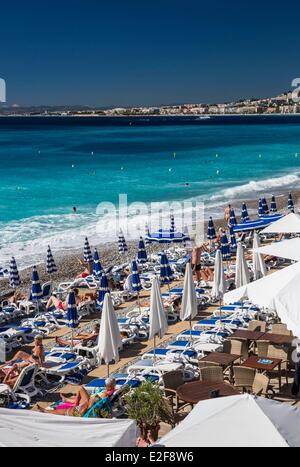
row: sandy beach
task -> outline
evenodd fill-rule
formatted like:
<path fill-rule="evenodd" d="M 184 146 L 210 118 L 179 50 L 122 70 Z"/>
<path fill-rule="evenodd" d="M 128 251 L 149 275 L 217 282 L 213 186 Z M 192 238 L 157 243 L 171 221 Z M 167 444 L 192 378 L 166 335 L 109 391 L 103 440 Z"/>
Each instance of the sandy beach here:
<path fill-rule="evenodd" d="M 45 282 L 52 280 L 55 287 L 62 282 L 71 280 L 81 274 L 83 269 L 78 259 L 82 259 L 83 249 L 76 249 L 76 250 L 60 253 L 55 258 L 56 263 L 59 271 L 51 277 L 45 272 L 45 264 L 37 265 L 41 282 Z M 127 242 L 128 250 L 128 255 L 123 256 L 119 254 L 117 242 L 104 244 L 93 245 L 93 247 L 97 247 L 100 253 L 102 266 L 108 268 L 117 264 L 125 263 L 128 259 L 132 260 L 135 256 L 137 251 L 137 240 L 132 240 Z M 25 294 L 30 290 L 31 284 L 31 278 L 32 268 L 30 267 L 20 272 L 22 283 L 21 289 Z M 287 202 L 288 192 L 287 192 L 276 197 L 278 211 L 285 212 L 287 208 Z M 0 297 L 9 292 L 9 284 L 7 279 L 0 282 Z M 232 200 L 231 206 L 235 209 L 238 222 L 241 208 L 241 202 Z M 251 200 L 246 201 L 249 212 L 253 211 L 257 211 L 257 201 Z M 224 218 L 218 218 L 214 220 L 216 229 L 219 227 L 227 228 Z M 296 207 L 300 198 L 300 190 L 298 191 L 293 191 L 293 197 Z M 156 245 L 151 245 L 151 252 L 160 251 L 162 246 Z M 204 230 L 205 236 L 207 229 L 207 219 L 204 226 Z M 255 218 L 255 215 L 250 214 L 250 217 Z"/>

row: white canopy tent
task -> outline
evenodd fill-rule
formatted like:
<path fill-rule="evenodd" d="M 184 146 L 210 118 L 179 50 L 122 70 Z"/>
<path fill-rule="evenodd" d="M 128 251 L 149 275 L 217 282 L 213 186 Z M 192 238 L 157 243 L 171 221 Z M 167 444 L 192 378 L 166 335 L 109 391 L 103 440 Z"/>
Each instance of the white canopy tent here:
<path fill-rule="evenodd" d="M 264 398 L 256 398 L 250 395 L 239 395 L 208 400 L 199 403 L 183 422 L 159 441 L 159 445 L 167 447 L 296 447 L 300 446 L 300 434 L 299 430 L 300 418 L 300 410 L 283 403 L 277 402 Z"/>
<path fill-rule="evenodd" d="M 300 238 L 294 238 L 289 240 L 284 240 L 280 242 L 277 242 L 257 248 L 252 249 L 255 253 L 267 255 L 274 256 L 291 260 L 300 261 Z"/>
<path fill-rule="evenodd" d="M 123 447 L 135 447 L 136 437 L 136 424 L 133 420 L 119 419 L 108 420 L 100 419 L 90 419 L 59 416 L 28 411 L 0 409 L 0 447 Z"/>
<path fill-rule="evenodd" d="M 260 232 L 263 234 L 270 234 L 293 233 L 300 233 L 300 215 L 294 213 L 290 213 L 277 221 L 273 223 L 263 230 Z"/>
<path fill-rule="evenodd" d="M 257 306 L 264 307 L 276 311 L 281 320 L 285 323 L 295 336 L 300 337 L 300 309 L 299 305 L 300 301 L 300 263 L 296 263 L 277 272 L 264 277 L 261 279 L 229 292 L 224 295 L 224 303 L 229 304 L 248 299 Z"/>

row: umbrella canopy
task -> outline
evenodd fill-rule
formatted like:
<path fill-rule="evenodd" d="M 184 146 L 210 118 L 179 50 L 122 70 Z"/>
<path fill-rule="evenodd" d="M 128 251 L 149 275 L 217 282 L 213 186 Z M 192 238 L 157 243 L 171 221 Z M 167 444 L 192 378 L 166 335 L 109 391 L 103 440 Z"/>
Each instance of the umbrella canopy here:
<path fill-rule="evenodd" d="M 232 251 L 236 251 L 237 247 L 237 243 L 235 234 L 234 229 L 231 225 L 230 230 L 230 239 L 231 249 Z"/>
<path fill-rule="evenodd" d="M 217 238 L 217 237 L 214 224 L 212 217 L 211 216 L 208 222 L 208 226 L 207 239 L 209 240 L 213 240 Z"/>
<path fill-rule="evenodd" d="M 289 193 L 288 200 L 288 210 L 292 212 L 294 212 L 294 204 L 293 200 L 292 195 L 293 194 Z"/>
<path fill-rule="evenodd" d="M 175 232 L 176 228 L 175 230 L 175 219 L 173 213 L 170 218 L 170 230 L 174 232 Z"/>
<path fill-rule="evenodd" d="M 32 276 L 32 280 L 31 297 L 32 301 L 39 301 L 42 297 L 43 295 L 41 286 L 37 270 L 36 266 L 33 267 Z"/>
<path fill-rule="evenodd" d="M 263 257 L 257 250 L 260 246 L 260 241 L 259 236 L 255 231 L 254 235 L 253 244 L 253 264 L 254 280 L 257 280 L 267 275 L 267 270 L 265 262 Z M 300 238 L 299 241 L 300 243 Z"/>
<path fill-rule="evenodd" d="M 168 325 L 165 311 L 160 291 L 159 281 L 157 277 L 154 277 L 152 285 L 150 305 L 149 321 L 150 327 L 149 339 L 152 339 L 157 336 L 161 339 L 166 334 L 168 329 Z"/>
<path fill-rule="evenodd" d="M 159 441 L 159 446 L 170 447 L 284 447 L 300 447 L 300 436 L 298 428 L 300 421 L 300 410 L 287 404 L 260 397 L 256 397 L 246 394 L 227 397 L 215 398 L 200 402 L 180 424 Z"/>
<path fill-rule="evenodd" d="M 237 225 L 237 222 L 234 209 L 232 207 L 230 210 L 230 214 L 229 227 L 233 227 Z"/>
<path fill-rule="evenodd" d="M 221 243 L 220 248 L 222 255 L 223 260 L 226 261 L 230 260 L 231 258 L 230 248 L 229 245 L 227 236 L 225 232 L 224 232 L 221 238 Z"/>
<path fill-rule="evenodd" d="M 78 313 L 74 291 L 71 291 L 68 296 L 67 317 L 67 323 L 69 328 L 74 329 L 78 328 L 79 324 Z"/>
<path fill-rule="evenodd" d="M 245 285 L 249 283 L 250 282 L 250 278 L 248 266 L 244 255 L 244 251 L 243 247 L 241 243 L 239 243 L 237 248 L 236 267 L 235 284 L 237 288 Z"/>
<path fill-rule="evenodd" d="M 277 205 L 275 195 L 272 195 L 271 204 L 270 212 L 272 213 L 276 213 L 277 211 Z"/>
<path fill-rule="evenodd" d="M 300 238 L 299 237 L 277 242 L 262 246 L 259 245 L 257 246 L 253 244 L 253 252 L 260 255 L 264 255 L 275 256 L 277 257 L 295 261 L 300 261 Z"/>
<path fill-rule="evenodd" d="M 103 309 L 104 299 L 106 294 L 110 292 L 109 288 L 108 281 L 106 274 L 103 273 L 101 279 L 99 291 L 97 304 L 100 309 Z"/>
<path fill-rule="evenodd" d="M 267 227 L 262 231 L 263 235 L 265 232 L 266 234 L 270 233 L 274 234 L 287 233 L 300 233 L 300 218 L 299 214 L 291 213 L 286 216 L 282 217 L 278 220 Z"/>
<path fill-rule="evenodd" d="M 259 218 L 260 217 L 264 215 L 264 211 L 262 201 L 262 199 L 259 199 L 258 214 Z"/>
<path fill-rule="evenodd" d="M 98 341 L 98 358 L 101 363 L 102 359 L 108 366 L 112 361 L 119 362 L 119 350 L 122 346 L 122 342 L 121 338 L 120 331 L 117 319 L 113 306 L 112 300 L 110 295 L 108 292 L 105 296 L 104 301 L 101 322 L 100 331 Z"/>
<path fill-rule="evenodd" d="M 118 242 L 119 248 L 119 253 L 123 255 L 124 254 L 128 252 L 128 249 L 126 241 L 123 233 L 120 229 Z"/>
<path fill-rule="evenodd" d="M 215 260 L 215 266 L 214 279 L 212 293 L 213 297 L 214 297 L 218 300 L 222 300 L 223 296 L 227 289 L 226 285 L 226 281 L 224 271 L 223 261 L 221 251 L 217 249 Z"/>
<path fill-rule="evenodd" d="M 0 408 L 0 426 L 6 429 L 1 429 L 0 442 L 1 447 L 10 447 L 14 448 L 19 447 L 45 447 L 94 448 L 98 447 L 106 448 L 110 447 L 127 448 L 136 446 L 136 439 L 137 427 L 135 421 L 126 419 L 109 419 L 74 417 L 55 417 L 50 413 L 42 413 L 25 410 L 13 410 Z"/>
<path fill-rule="evenodd" d="M 250 220 L 250 217 L 249 217 L 247 208 L 246 203 L 243 203 L 242 207 L 241 218 L 242 222 L 246 222 Z"/>
<path fill-rule="evenodd" d="M 95 249 L 94 254 L 93 272 L 93 274 L 95 278 L 100 279 L 103 273 L 103 269 L 100 260 L 99 255 L 97 249 Z"/>
<path fill-rule="evenodd" d="M 195 286 L 193 278 L 191 263 L 188 263 L 186 267 L 184 283 L 184 289 L 182 301 L 182 309 L 180 315 L 180 319 L 183 321 L 195 318 L 198 312 L 198 304 Z"/>
<path fill-rule="evenodd" d="M 83 257 L 85 262 L 87 263 L 91 263 L 93 259 L 93 258 L 89 242 L 87 236 L 85 239 L 84 249 L 84 253 Z"/>
<path fill-rule="evenodd" d="M 289 329 L 293 332 L 294 336 L 300 337 L 300 312 L 299 308 L 300 298 L 300 290 L 299 286 L 300 280 L 300 263 L 298 262 L 292 265 L 237 289 L 229 292 L 224 295 L 224 302 L 227 304 L 238 302 L 242 300 L 249 300 L 259 307 L 267 308 L 277 313 L 282 322 L 286 323 Z"/>
<path fill-rule="evenodd" d="M 168 230 L 159 229 L 157 232 L 151 233 L 147 235 L 146 240 L 150 243 L 168 244 L 177 243 L 183 243 L 190 240 L 190 238 L 184 233 L 171 230 L 172 229 Z"/>
<path fill-rule="evenodd" d="M 138 270 L 138 266 L 136 261 L 133 261 L 131 266 L 132 274 L 131 280 L 132 288 L 133 292 L 139 293 L 142 289 L 139 272 Z"/>
<path fill-rule="evenodd" d="M 145 230 L 145 243 L 147 246 L 151 244 L 150 240 L 149 242 L 150 232 L 149 227 L 146 223 Z"/>
<path fill-rule="evenodd" d="M 167 283 L 169 284 L 173 279 L 173 273 L 168 261 L 167 255 L 164 253 L 162 253 L 161 256 L 160 274 L 160 278 L 162 282 L 163 283 Z"/>
<path fill-rule="evenodd" d="M 269 216 L 263 217 L 263 215 L 260 219 L 241 223 L 234 227 L 234 231 L 235 233 L 242 232 L 248 232 L 256 230 L 260 230 L 265 228 L 278 220 L 278 217 L 274 216 Z M 280 218 L 282 217 L 281 215 Z"/>
<path fill-rule="evenodd" d="M 54 260 L 50 246 L 48 246 L 47 255 L 46 269 L 48 274 L 53 274 L 57 272 L 57 268 Z"/>
<path fill-rule="evenodd" d="M 16 288 L 20 286 L 21 282 L 17 266 L 16 261 L 14 257 L 13 256 L 10 263 L 9 278 L 10 287 L 15 289 Z"/>
<path fill-rule="evenodd" d="M 140 264 L 144 264 L 148 262 L 147 254 L 144 241 L 142 237 L 141 236 L 139 241 L 138 248 L 138 263 Z"/>
<path fill-rule="evenodd" d="M 268 205 L 266 199 L 267 198 L 262 198 L 262 203 L 263 215 L 269 215 L 269 210 Z"/>

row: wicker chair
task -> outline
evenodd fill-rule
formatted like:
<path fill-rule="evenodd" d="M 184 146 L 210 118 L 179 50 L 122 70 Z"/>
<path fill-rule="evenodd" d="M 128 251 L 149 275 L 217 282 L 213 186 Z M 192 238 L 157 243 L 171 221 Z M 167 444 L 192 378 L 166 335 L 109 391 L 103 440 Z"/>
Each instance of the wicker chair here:
<path fill-rule="evenodd" d="M 248 358 L 249 352 L 248 342 L 245 340 L 230 339 L 224 341 L 223 348 L 224 353 L 226 353 L 234 355 L 239 355 L 245 360 Z"/>
<path fill-rule="evenodd" d="M 267 376 L 260 373 L 256 373 L 252 387 L 252 393 L 255 395 L 263 395 L 267 397 L 272 397 L 276 394 L 270 385 L 270 383 L 269 379 Z"/>
<path fill-rule="evenodd" d="M 202 381 L 220 383 L 224 382 L 224 377 L 222 368 L 219 366 L 209 366 L 211 367 L 207 367 L 200 369 L 200 381 Z"/>
<path fill-rule="evenodd" d="M 281 347 L 278 347 L 273 345 L 269 345 L 267 357 L 271 359 L 273 358 L 282 360 L 281 365 L 281 371 L 282 375 L 284 375 L 286 379 L 286 383 L 288 386 L 288 382 L 289 360 L 289 356 L 288 352 Z M 270 375 L 277 377 L 279 372 L 279 370 L 272 370 L 274 371 L 267 373 Z"/>
<path fill-rule="evenodd" d="M 289 331 L 286 324 L 274 324 L 272 327 L 272 333 L 275 334 L 286 335 L 290 336 L 292 334 L 291 331 Z"/>
<path fill-rule="evenodd" d="M 261 340 L 256 342 L 257 349 L 257 353 L 258 357 L 262 358 L 266 358 L 268 355 L 268 349 L 270 345 L 269 341 L 265 341 Z"/>
<path fill-rule="evenodd" d="M 177 389 L 185 383 L 183 376 L 183 371 L 171 371 L 162 375 L 162 379 L 164 386 L 164 390 L 166 398 L 170 401 L 172 408 L 173 412 L 176 413 L 180 410 L 190 404 L 181 403 L 177 395 Z"/>
<path fill-rule="evenodd" d="M 266 332 L 266 322 L 255 320 L 251 321 L 250 322 L 248 328 L 249 331 L 255 331 L 262 332 Z"/>
<path fill-rule="evenodd" d="M 248 390 L 252 390 L 253 385 L 255 378 L 256 370 L 251 368 L 235 366 L 234 368 L 233 366 L 234 380 L 234 386 L 242 389 L 244 392 Z"/>

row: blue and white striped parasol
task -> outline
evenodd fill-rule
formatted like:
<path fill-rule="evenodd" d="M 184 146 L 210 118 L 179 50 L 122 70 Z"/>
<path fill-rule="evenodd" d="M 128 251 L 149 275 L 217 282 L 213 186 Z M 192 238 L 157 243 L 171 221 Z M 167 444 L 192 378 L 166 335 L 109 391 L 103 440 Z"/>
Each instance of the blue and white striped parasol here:
<path fill-rule="evenodd" d="M 120 254 L 124 254 L 128 252 L 128 249 L 124 235 L 122 231 L 123 230 L 120 230 L 119 235 L 118 243 L 119 247 L 119 252 Z"/>
<path fill-rule="evenodd" d="M 145 245 L 147 246 L 151 244 L 150 240 L 149 242 L 150 232 L 149 227 L 146 223 L 145 230 Z"/>
<path fill-rule="evenodd" d="M 33 302 L 37 302 L 41 299 L 43 295 L 41 286 L 40 282 L 39 277 L 36 266 L 33 267 L 32 276 L 32 280 L 31 295 L 31 299 Z"/>
<path fill-rule="evenodd" d="M 262 198 L 262 205 L 263 211 L 263 215 L 269 215 L 269 208 L 267 203 L 266 198 Z"/>
<path fill-rule="evenodd" d="M 176 228 L 175 230 L 175 221 L 174 214 L 171 214 L 170 221 L 170 231 L 171 231 L 175 232 Z"/>
<path fill-rule="evenodd" d="M 264 211 L 262 201 L 262 199 L 259 199 L 258 215 L 260 217 L 264 215 Z"/>
<path fill-rule="evenodd" d="M 165 230 L 161 229 L 156 232 L 152 233 L 150 233 L 146 238 L 146 240 L 150 243 L 168 244 L 177 243 L 185 243 L 185 242 L 190 240 L 186 233 L 179 232 L 170 230 Z"/>
<path fill-rule="evenodd" d="M 48 274 L 53 274 L 57 272 L 57 268 L 54 260 L 50 246 L 48 246 L 47 255 L 46 269 Z"/>
<path fill-rule="evenodd" d="M 234 229 L 234 227 L 230 227 L 230 237 L 231 251 L 234 251 L 235 252 L 237 248 L 237 243 L 235 234 Z"/>
<path fill-rule="evenodd" d="M 140 239 L 138 247 L 138 262 L 139 264 L 143 264 L 147 263 L 148 259 L 144 241 L 142 237 L 140 237 Z"/>
<path fill-rule="evenodd" d="M 104 302 L 105 296 L 108 293 L 110 293 L 107 276 L 105 275 L 107 274 L 103 273 L 101 279 L 98 297 L 97 303 L 98 307 L 102 310 Z"/>
<path fill-rule="evenodd" d="M 139 293 L 142 289 L 139 272 L 137 262 L 135 261 L 133 261 L 131 267 L 132 276 L 131 278 L 132 290 L 137 293 Z"/>
<path fill-rule="evenodd" d="M 294 204 L 293 200 L 292 195 L 293 194 L 289 193 L 288 200 L 288 210 L 292 212 L 294 212 Z"/>
<path fill-rule="evenodd" d="M 230 247 L 226 233 L 224 232 L 221 238 L 220 252 L 221 250 L 223 260 L 227 261 L 231 259 Z"/>
<path fill-rule="evenodd" d="M 67 315 L 67 324 L 70 329 L 74 329 L 78 328 L 79 324 L 78 312 L 77 308 L 75 295 L 74 291 L 71 291 L 68 296 Z"/>
<path fill-rule="evenodd" d="M 17 266 L 16 261 L 14 257 L 13 256 L 10 263 L 9 278 L 10 287 L 15 289 L 20 286 L 21 282 Z"/>
<path fill-rule="evenodd" d="M 165 283 L 170 284 L 170 283 L 173 279 L 173 273 L 171 268 L 166 254 L 164 253 L 161 254 L 160 274 L 160 278 L 162 283 Z"/>
<path fill-rule="evenodd" d="M 215 229 L 214 224 L 212 217 L 211 216 L 208 222 L 208 226 L 207 239 L 209 240 L 213 240 L 217 238 Z"/>
<path fill-rule="evenodd" d="M 100 261 L 99 256 L 97 249 L 95 249 L 94 254 L 93 274 L 94 277 L 98 279 L 100 279 L 102 275 L 103 271 L 103 269 Z"/>
<path fill-rule="evenodd" d="M 87 237 L 86 236 L 84 248 L 84 252 L 83 259 L 84 257 L 84 262 L 89 263 L 91 263 L 93 260 L 93 258 L 89 242 Z"/>
<path fill-rule="evenodd" d="M 241 220 L 242 222 L 246 222 L 250 220 L 250 219 L 247 208 L 246 203 L 243 203 L 242 207 Z"/>
<path fill-rule="evenodd" d="M 271 204 L 270 212 L 272 213 L 276 213 L 277 211 L 277 205 L 275 195 L 272 195 Z"/>
<path fill-rule="evenodd" d="M 237 222 L 234 209 L 232 207 L 230 210 L 230 217 L 229 224 L 229 228 L 234 226 L 237 225 Z"/>

